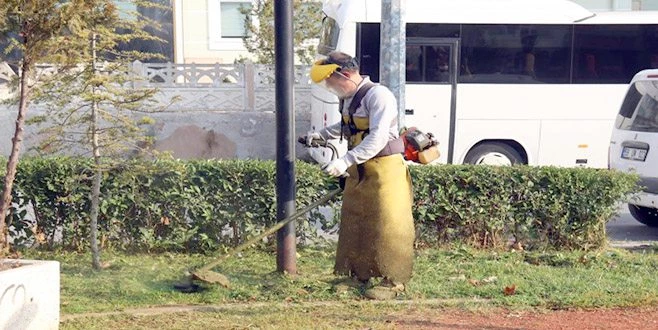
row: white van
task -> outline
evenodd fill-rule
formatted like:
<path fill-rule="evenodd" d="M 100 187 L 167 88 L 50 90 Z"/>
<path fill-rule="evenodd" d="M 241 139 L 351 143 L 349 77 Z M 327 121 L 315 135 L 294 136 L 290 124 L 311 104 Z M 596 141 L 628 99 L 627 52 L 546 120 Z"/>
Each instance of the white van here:
<path fill-rule="evenodd" d="M 629 202 L 629 211 L 636 220 L 650 227 L 658 227 L 658 69 L 642 70 L 636 74 L 632 80 L 614 125 L 609 150 L 609 168 L 629 172 L 636 172 L 641 178 L 640 185 L 643 186 L 643 191 L 640 195 Z"/>

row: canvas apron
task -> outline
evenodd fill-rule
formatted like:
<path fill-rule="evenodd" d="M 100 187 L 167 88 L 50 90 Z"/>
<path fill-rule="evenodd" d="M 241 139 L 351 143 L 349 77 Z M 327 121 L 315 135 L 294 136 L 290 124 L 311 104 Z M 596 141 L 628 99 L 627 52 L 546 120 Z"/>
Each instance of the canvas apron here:
<path fill-rule="evenodd" d="M 363 164 L 351 166 L 347 171 L 349 175 L 346 181 L 341 211 L 341 220 L 335 268 L 336 274 L 356 276 L 360 281 L 375 277 L 385 277 L 395 282 L 406 283 L 411 277 L 413 262 L 413 246 L 415 234 L 411 207 L 413 201 L 411 179 L 409 172 L 401 154 L 394 154 L 386 156 L 372 158 Z M 354 124 L 362 132 L 348 137 L 350 149 L 360 143 L 368 127 L 368 118 L 353 117 Z M 345 116 L 344 120 L 349 120 L 349 116 Z"/>

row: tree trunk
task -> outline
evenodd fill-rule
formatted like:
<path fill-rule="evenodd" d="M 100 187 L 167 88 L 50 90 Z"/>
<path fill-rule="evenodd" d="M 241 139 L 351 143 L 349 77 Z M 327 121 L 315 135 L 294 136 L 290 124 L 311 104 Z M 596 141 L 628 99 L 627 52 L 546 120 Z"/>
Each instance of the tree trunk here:
<path fill-rule="evenodd" d="M 28 80 L 31 73 L 31 64 L 29 60 L 24 60 L 22 64 L 22 73 L 20 79 L 20 96 L 18 114 L 16 119 L 14 136 L 12 139 L 12 148 L 8 162 L 4 179 L 4 185 L 0 202 L 0 256 L 9 252 L 8 234 L 8 226 L 6 217 L 11 206 L 12 197 L 11 194 L 19 160 L 19 155 L 24 134 L 25 118 L 29 101 L 29 85 Z"/>
<path fill-rule="evenodd" d="M 95 173 L 94 171 L 93 183 L 91 192 L 90 229 L 90 240 L 92 256 L 92 265 L 94 269 L 99 270 L 102 268 L 100 260 L 100 254 L 98 242 L 98 220 L 100 197 L 100 190 L 102 175 L 102 171 L 100 165 L 100 157 L 97 151 L 97 142 L 94 153 Z M 95 136 L 95 133 L 91 134 Z"/>
<path fill-rule="evenodd" d="M 95 166 L 92 189 L 90 199 L 91 199 L 90 222 L 90 240 L 92 256 L 92 265 L 94 269 L 99 270 L 102 268 L 100 260 L 100 255 L 98 241 L 98 219 L 100 199 L 100 189 L 102 177 L 102 173 L 99 142 L 97 129 L 98 119 L 98 101 L 93 100 L 91 110 L 91 124 L 90 129 L 93 157 Z M 96 34 L 92 34 L 91 46 L 92 54 L 92 70 L 94 76 L 96 73 Z M 93 85 L 92 90 L 94 94 L 97 92 L 97 86 Z"/>

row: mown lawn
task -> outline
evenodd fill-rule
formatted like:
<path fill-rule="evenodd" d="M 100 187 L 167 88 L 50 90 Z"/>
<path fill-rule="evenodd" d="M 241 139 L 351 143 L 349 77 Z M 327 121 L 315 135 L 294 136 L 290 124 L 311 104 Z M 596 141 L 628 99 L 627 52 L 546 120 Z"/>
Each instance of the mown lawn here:
<path fill-rule="evenodd" d="M 286 326 L 289 321 L 301 326 L 307 322 L 320 322 L 316 328 L 342 326 L 334 320 L 345 319 L 344 327 L 357 327 L 377 319 L 385 326 L 387 321 L 377 316 L 403 311 L 408 302 L 425 302 L 433 308 L 456 306 L 463 308 L 548 309 L 658 306 L 658 248 L 654 247 L 636 253 L 613 248 L 592 252 L 546 252 L 482 251 L 461 247 L 417 251 L 414 274 L 405 294 L 392 303 L 372 304 L 364 300 L 357 291 L 336 295 L 332 288 L 333 249 L 299 249 L 298 254 L 298 275 L 294 277 L 277 273 L 273 254 L 261 251 L 251 251 L 229 259 L 216 270 L 231 278 L 230 288 L 210 285 L 203 292 L 188 294 L 173 291 L 172 285 L 184 278 L 186 270 L 197 268 L 213 260 L 212 256 L 190 255 L 166 253 L 134 255 L 104 251 L 103 258 L 110 266 L 102 271 L 91 270 L 89 254 L 44 252 L 27 252 L 24 258 L 53 259 L 61 261 L 61 298 L 62 328 L 102 328 L 119 327 L 135 320 L 135 316 L 119 314 L 91 317 L 74 317 L 83 313 L 107 313 L 154 306 L 201 305 L 223 309 L 178 313 L 174 311 L 154 316 L 142 316 L 149 327 L 159 327 L 160 321 L 172 328 L 189 328 L 198 323 L 213 322 L 221 328 L 244 328 L 251 324 Z"/>

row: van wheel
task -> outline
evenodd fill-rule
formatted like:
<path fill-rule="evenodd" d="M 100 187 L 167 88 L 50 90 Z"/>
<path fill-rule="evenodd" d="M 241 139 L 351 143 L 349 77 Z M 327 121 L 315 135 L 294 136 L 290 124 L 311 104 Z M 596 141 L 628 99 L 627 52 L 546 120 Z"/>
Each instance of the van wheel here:
<path fill-rule="evenodd" d="M 650 227 L 658 227 L 658 210 L 654 208 L 645 207 L 632 204 L 629 204 L 628 207 L 631 215 L 638 221 Z"/>
<path fill-rule="evenodd" d="M 464 162 L 465 164 L 486 165 L 498 165 L 507 166 L 520 164 L 524 163 L 520 154 L 513 148 L 505 143 L 495 142 L 491 142 L 478 145 L 470 150 L 466 156 Z"/>

